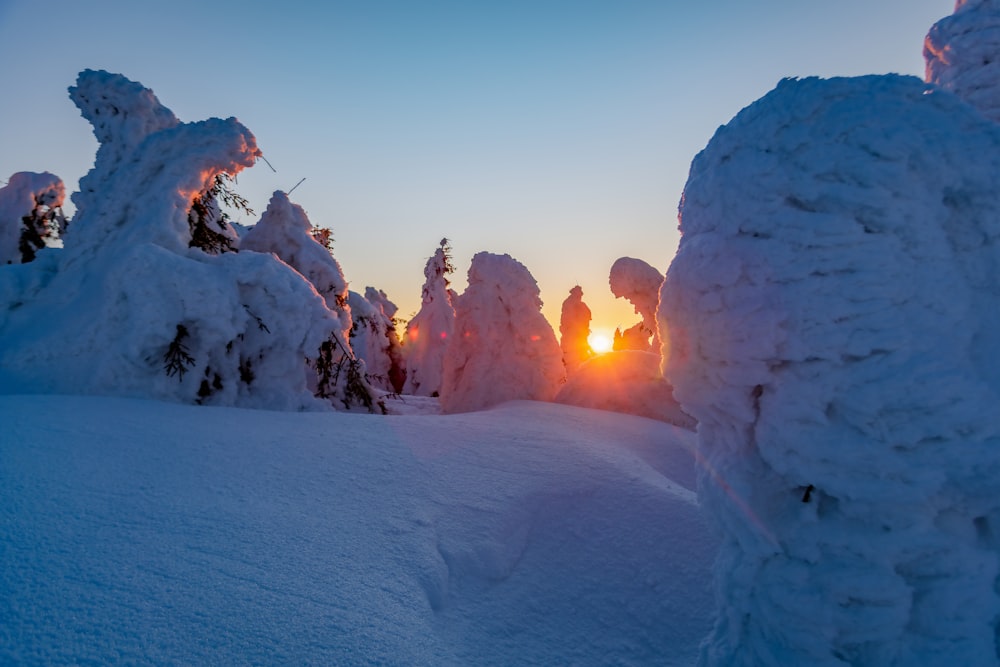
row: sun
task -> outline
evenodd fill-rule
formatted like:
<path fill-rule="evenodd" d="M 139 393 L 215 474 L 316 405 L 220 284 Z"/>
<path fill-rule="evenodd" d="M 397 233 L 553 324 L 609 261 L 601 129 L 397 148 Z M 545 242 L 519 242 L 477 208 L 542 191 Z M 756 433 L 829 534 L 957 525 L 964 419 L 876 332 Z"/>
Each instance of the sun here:
<path fill-rule="evenodd" d="M 613 346 L 612 341 L 608 336 L 598 333 L 593 333 L 588 337 L 588 341 L 592 350 L 599 355 L 611 351 Z"/>

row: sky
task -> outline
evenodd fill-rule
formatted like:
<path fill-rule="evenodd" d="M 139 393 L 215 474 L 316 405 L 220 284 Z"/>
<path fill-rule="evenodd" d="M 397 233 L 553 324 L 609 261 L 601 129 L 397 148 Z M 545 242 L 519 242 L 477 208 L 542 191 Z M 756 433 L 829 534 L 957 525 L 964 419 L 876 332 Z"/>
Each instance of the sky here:
<path fill-rule="evenodd" d="M 0 182 L 16 171 L 49 171 L 61 177 L 71 192 L 92 165 L 97 141 L 66 93 L 82 69 L 102 69 L 123 74 L 151 89 L 183 122 L 236 115 L 254 134 L 272 170 L 262 162 L 239 176 L 238 188 L 258 214 L 239 221 L 253 224 L 275 190 L 289 191 L 304 178 L 290 198 L 304 207 L 314 225 L 332 228 L 335 254 L 355 292 L 370 285 L 384 290 L 407 319 L 419 309 L 424 264 L 444 236 L 451 240 L 457 269 L 453 285 L 461 292 L 471 257 L 480 251 L 510 254 L 528 267 L 540 285 L 545 314 L 557 330 L 561 303 L 577 283 L 594 314 L 592 330 L 606 335 L 639 321 L 630 304 L 611 295 L 607 272 L 619 256 L 639 257 L 665 273 L 678 244 L 677 209 L 691 160 L 720 126 L 787 76 L 851 76 L 895 72 L 923 77 L 922 42 L 930 25 L 953 10 L 953 0 L 848 0 L 820 3 L 785 0 L 676 2 L 672 0 L 511 0 L 503 2 L 374 0 L 365 2 L 147 1 L 0 0 Z"/>

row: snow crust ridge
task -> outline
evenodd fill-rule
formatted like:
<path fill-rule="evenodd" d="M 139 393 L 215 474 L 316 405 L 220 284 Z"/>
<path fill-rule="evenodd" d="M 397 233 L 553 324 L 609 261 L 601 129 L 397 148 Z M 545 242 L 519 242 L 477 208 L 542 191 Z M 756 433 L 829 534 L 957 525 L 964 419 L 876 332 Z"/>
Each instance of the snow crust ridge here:
<path fill-rule="evenodd" d="M 710 665 L 996 664 L 1000 503 L 995 491 L 1000 465 L 1000 348 L 997 342 L 1000 264 L 1000 130 L 958 99 L 908 76 L 788 80 L 733 118 L 694 160 L 681 205 L 681 244 L 661 290 L 659 312 L 665 372 L 683 409 L 699 421 L 700 499 L 725 536 L 716 571 L 721 615 L 701 659 Z"/>

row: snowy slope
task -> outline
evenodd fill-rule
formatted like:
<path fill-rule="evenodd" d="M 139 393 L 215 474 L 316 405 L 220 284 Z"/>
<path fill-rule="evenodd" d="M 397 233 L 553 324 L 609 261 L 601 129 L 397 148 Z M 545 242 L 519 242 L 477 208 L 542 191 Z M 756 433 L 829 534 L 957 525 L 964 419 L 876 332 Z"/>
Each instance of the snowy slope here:
<path fill-rule="evenodd" d="M 449 416 L 382 417 L 339 413 L 280 413 L 89 397 L 1 396 L 0 406 L 0 663 L 355 664 L 456 665 L 483 664 L 691 664 L 713 620 L 709 565 L 716 548 L 694 504 L 693 434 L 652 420 L 557 405 L 521 402 L 478 413 Z"/>

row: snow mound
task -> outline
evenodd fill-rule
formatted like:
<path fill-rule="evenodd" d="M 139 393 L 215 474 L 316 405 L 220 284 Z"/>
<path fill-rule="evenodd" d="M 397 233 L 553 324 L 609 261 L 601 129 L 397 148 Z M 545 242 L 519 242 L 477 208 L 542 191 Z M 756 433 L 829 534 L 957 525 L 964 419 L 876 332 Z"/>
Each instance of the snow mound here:
<path fill-rule="evenodd" d="M 616 298 L 624 298 L 633 304 L 636 313 L 642 317 L 642 321 L 625 332 L 621 339 L 622 343 L 632 349 L 659 351 L 660 343 L 656 323 L 656 315 L 660 288 L 664 278 L 662 273 L 654 267 L 642 260 L 629 257 L 621 257 L 612 264 L 609 276 L 609 285 Z"/>
<path fill-rule="evenodd" d="M 568 376 L 573 374 L 579 367 L 583 363 L 594 355 L 588 340 L 591 332 L 590 327 L 592 316 L 591 309 L 582 301 L 583 293 L 582 288 L 578 285 L 572 288 L 569 295 L 564 301 L 561 308 L 560 329 L 560 346 L 562 350 L 563 362 Z"/>
<path fill-rule="evenodd" d="M 0 396 L 0 546 L 0 664 L 174 664 L 613 665 L 690 665 L 712 620 L 709 563 L 716 547 L 694 502 L 693 435 L 650 420 L 553 405 L 518 403 L 479 413 L 445 417 L 382 417 L 340 413 L 288 414 L 162 404 L 138 400 L 59 397 L 40 421 L 37 398 Z"/>
<path fill-rule="evenodd" d="M 926 63 L 926 80 L 954 93 L 977 108 L 992 120 L 1000 122 L 1000 0 L 957 0 L 954 14 L 942 19 L 931 28 L 924 42 L 924 55 Z"/>
<path fill-rule="evenodd" d="M 702 657 L 706 665 L 997 664 L 998 558 L 1000 551 L 1000 352 L 1000 129 L 957 98 L 909 77 L 887 76 L 848 79 L 785 81 L 722 128 L 694 161 L 681 205 L 681 244 L 663 285 L 659 313 L 665 371 L 683 408 L 697 419 L 702 470 L 699 496 L 725 535 L 717 570 L 721 615 Z"/>
<path fill-rule="evenodd" d="M 660 373 L 660 356 L 654 353 L 631 350 L 623 350 L 598 355 L 586 361 L 572 374 L 554 399 L 557 403 L 624 413 L 646 417 L 694 430 L 695 422 L 690 416 L 683 412 L 673 396 L 673 390 Z"/>
<path fill-rule="evenodd" d="M 404 347 L 406 370 L 404 393 L 423 396 L 438 396 L 441 390 L 445 353 L 453 334 L 455 323 L 455 312 L 448 277 L 453 270 L 447 239 L 443 239 L 432 257 L 426 262 L 424 270 L 425 282 L 422 288 L 422 304 L 420 310 L 407 324 Z"/>
<path fill-rule="evenodd" d="M 455 335 L 445 353 L 441 397 L 442 408 L 446 413 L 473 411 L 511 400 L 552 400 L 566 376 L 561 351 L 551 326 L 541 313 L 542 302 L 537 284 L 527 268 L 511 256 L 480 252 L 473 257 L 468 273 L 468 286 L 455 305 Z"/>

